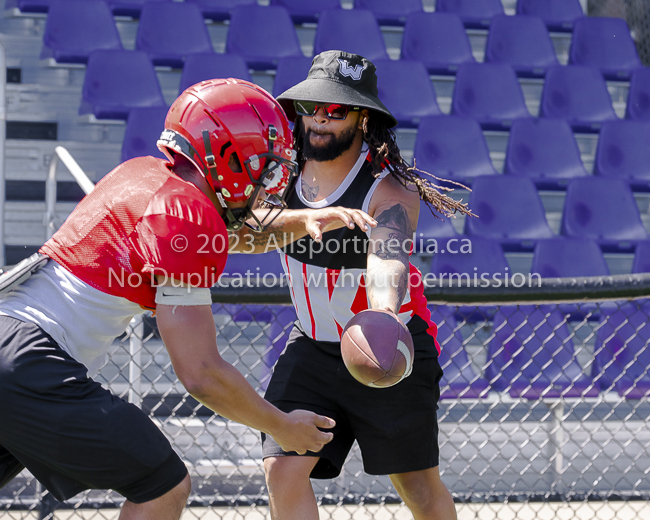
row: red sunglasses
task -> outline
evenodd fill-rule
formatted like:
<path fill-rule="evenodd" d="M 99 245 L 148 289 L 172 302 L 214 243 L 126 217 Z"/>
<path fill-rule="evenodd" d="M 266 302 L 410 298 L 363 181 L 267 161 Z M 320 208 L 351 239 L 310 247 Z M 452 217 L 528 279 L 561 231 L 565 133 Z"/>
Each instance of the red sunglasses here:
<path fill-rule="evenodd" d="M 315 115 L 319 108 L 323 107 L 323 111 L 327 119 L 338 120 L 345 120 L 350 111 L 359 111 L 360 107 L 334 103 L 328 103 L 326 104 L 308 101 L 300 101 L 294 100 L 294 106 L 297 115 L 310 117 Z"/>

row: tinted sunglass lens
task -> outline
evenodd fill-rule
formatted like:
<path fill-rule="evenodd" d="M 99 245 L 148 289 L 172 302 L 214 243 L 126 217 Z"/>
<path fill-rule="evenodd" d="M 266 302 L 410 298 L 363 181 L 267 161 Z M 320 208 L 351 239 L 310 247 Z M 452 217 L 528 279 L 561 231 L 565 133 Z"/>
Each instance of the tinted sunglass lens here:
<path fill-rule="evenodd" d="M 346 105 L 334 103 L 324 105 L 320 105 L 315 102 L 303 101 L 294 101 L 294 105 L 297 115 L 310 117 L 315 115 L 319 108 L 322 107 L 327 118 L 337 120 L 342 120 L 346 119 L 348 113 L 349 107 Z"/>
<path fill-rule="evenodd" d="M 347 105 L 335 104 L 330 104 L 326 106 L 327 116 L 331 119 L 345 119 L 347 115 L 348 111 Z"/>
<path fill-rule="evenodd" d="M 313 116 L 317 109 L 317 104 L 313 102 L 303 101 L 295 101 L 294 104 L 297 114 L 303 116 Z"/>

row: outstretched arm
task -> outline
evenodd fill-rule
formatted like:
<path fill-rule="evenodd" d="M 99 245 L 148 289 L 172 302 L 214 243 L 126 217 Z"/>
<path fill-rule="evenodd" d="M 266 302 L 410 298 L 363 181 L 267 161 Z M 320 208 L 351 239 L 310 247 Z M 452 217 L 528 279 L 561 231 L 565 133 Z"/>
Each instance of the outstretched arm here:
<path fill-rule="evenodd" d="M 389 310 L 397 315 L 408 289 L 409 257 L 412 241 L 413 231 L 417 225 L 419 209 L 419 198 L 416 192 L 412 192 L 388 178 L 382 182 L 373 196 L 374 200 L 379 201 L 374 205 L 373 212 L 377 221 L 377 225 L 370 234 L 367 268 L 367 293 L 371 308 Z"/>
<path fill-rule="evenodd" d="M 347 226 L 351 228 L 358 226 L 365 231 L 376 224 L 375 220 L 363 211 L 339 207 L 329 207 L 321 209 L 304 209 L 294 210 L 286 209 L 282 211 L 267 229 L 261 232 L 256 232 L 245 226 L 230 235 L 230 251 L 244 253 L 261 253 L 282 247 L 309 234 L 315 241 L 320 241 L 324 232 Z M 260 219 L 265 216 L 268 210 L 254 210 Z M 267 220 L 271 220 L 277 210 L 273 210 Z"/>
<path fill-rule="evenodd" d="M 308 450 L 318 452 L 333 437 L 332 433 L 321 432 L 318 428 L 332 428 L 334 420 L 307 411 L 297 410 L 288 414 L 282 412 L 259 396 L 238 370 L 224 360 L 220 355 L 217 347 L 216 330 L 210 305 L 176 306 L 158 304 L 156 313 L 158 325 L 163 341 L 169 353 L 175 372 L 189 393 L 207 407 L 225 417 L 271 435 L 285 451 L 295 451 L 301 454 Z"/>

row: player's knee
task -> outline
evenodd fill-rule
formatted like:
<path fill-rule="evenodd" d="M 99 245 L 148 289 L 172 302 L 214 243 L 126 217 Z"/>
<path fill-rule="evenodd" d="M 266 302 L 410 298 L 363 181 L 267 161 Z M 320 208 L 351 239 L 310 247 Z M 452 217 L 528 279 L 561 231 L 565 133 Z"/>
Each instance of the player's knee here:
<path fill-rule="evenodd" d="M 402 488 L 402 497 L 407 505 L 412 509 L 415 509 L 423 513 L 425 513 L 433 508 L 435 501 L 434 495 L 429 487 L 422 485 L 415 485 Z"/>
<path fill-rule="evenodd" d="M 433 508 L 436 502 L 439 498 L 438 496 L 440 491 L 439 486 L 436 486 L 431 476 L 417 473 L 411 473 L 413 474 L 403 475 L 397 478 L 393 478 L 393 482 L 399 494 L 407 505 L 412 509 L 416 509 L 421 512 L 425 512 Z"/>
<path fill-rule="evenodd" d="M 264 459 L 264 467 L 267 484 L 270 488 L 276 489 L 281 486 L 290 486 L 301 479 L 309 478 L 309 472 L 305 472 L 302 467 L 305 464 L 300 464 L 303 459 L 296 457 L 269 457 Z"/>
<path fill-rule="evenodd" d="M 267 485 L 271 486 L 273 484 L 277 481 L 282 482 L 282 474 L 284 471 L 282 462 L 282 458 L 273 457 L 269 457 L 264 459 L 263 463 Z"/>

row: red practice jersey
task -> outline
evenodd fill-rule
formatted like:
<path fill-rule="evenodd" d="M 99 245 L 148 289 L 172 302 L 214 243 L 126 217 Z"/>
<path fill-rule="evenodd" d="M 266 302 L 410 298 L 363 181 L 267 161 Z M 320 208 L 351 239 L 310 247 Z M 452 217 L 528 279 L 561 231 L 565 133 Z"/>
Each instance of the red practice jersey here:
<path fill-rule="evenodd" d="M 163 160 L 151 157 L 141 157 L 123 163 L 104 177 L 90 194 L 83 199 L 56 233 L 40 250 L 80 279 L 100 291 L 125 298 L 148 309 L 155 309 L 156 284 L 153 278 L 156 274 L 198 287 L 210 287 L 216 283 L 226 263 L 228 247 L 228 237 L 225 224 L 210 199 L 194 185 L 181 179 L 170 170 L 170 164 Z"/>

